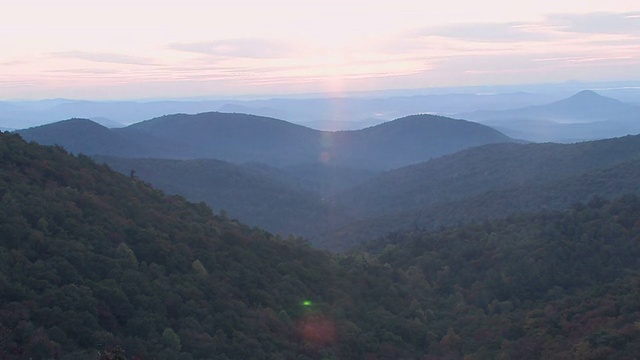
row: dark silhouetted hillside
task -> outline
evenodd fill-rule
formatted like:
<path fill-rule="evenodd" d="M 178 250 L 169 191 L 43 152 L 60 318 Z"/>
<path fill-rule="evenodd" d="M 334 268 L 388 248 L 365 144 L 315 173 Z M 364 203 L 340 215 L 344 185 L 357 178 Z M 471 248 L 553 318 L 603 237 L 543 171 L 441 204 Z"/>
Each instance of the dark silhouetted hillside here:
<path fill-rule="evenodd" d="M 122 134 L 87 119 L 72 119 L 23 130 L 16 131 L 28 141 L 34 141 L 43 145 L 60 145 L 70 152 L 77 154 L 98 154 L 116 156 L 130 156 L 134 155 L 144 157 L 154 155 L 158 156 L 167 155 L 172 143 L 158 140 L 150 136 L 137 136 L 133 132 Z"/>
<path fill-rule="evenodd" d="M 168 141 L 176 141 L 190 146 L 194 158 L 212 158 L 239 163 L 252 161 L 265 163 L 279 166 L 312 161 L 317 161 L 320 150 L 319 138 L 321 133 L 302 126 L 275 119 L 250 115 L 230 113 L 203 113 L 196 115 L 169 115 L 135 124 L 117 131 L 125 134 L 133 132 L 150 135 L 154 137 Z"/>
<path fill-rule="evenodd" d="M 325 230 L 345 223 L 349 220 L 348 216 L 321 199 L 321 194 L 304 188 L 297 181 L 282 170 L 271 168 L 270 171 L 256 166 L 243 166 L 212 159 L 187 160 L 143 159 L 96 157 L 98 161 L 106 163 L 114 169 L 128 176 L 135 169 L 135 176 L 170 194 L 179 194 L 191 201 L 199 202 L 203 201 L 216 211 L 224 210 L 230 218 L 238 219 L 246 224 L 258 226 L 271 232 L 285 235 L 292 234 L 307 236 L 313 236 Z M 309 176 L 322 174 L 321 170 Z M 317 186 L 328 186 L 324 184 Z"/>
<path fill-rule="evenodd" d="M 475 146 L 512 140 L 495 130 L 479 124 L 430 115 L 417 115 L 395 120 L 384 124 L 360 130 L 332 132 L 314 130 L 280 120 L 244 114 L 204 113 L 196 115 L 175 114 L 153 119 L 123 128 L 110 130 L 95 128 L 95 133 L 90 133 L 83 127 L 75 131 L 72 123 L 65 123 L 63 132 L 59 131 L 60 123 L 19 131 L 28 140 L 36 140 L 46 144 L 70 145 L 74 152 L 80 152 L 90 155 L 115 155 L 127 157 L 149 157 L 182 159 L 213 158 L 237 163 L 258 162 L 281 167 L 321 162 L 327 165 L 372 170 L 385 170 L 415 163 Z M 77 137 L 96 138 L 100 141 L 85 141 Z M 109 134 L 114 134 L 115 141 L 105 141 Z M 47 137 L 48 129 L 52 129 L 51 137 Z"/>
<path fill-rule="evenodd" d="M 431 115 L 413 115 L 360 130 L 329 133 L 327 141 L 332 141 L 336 144 L 327 152 L 328 157 L 340 165 L 355 167 L 375 169 L 390 169 L 421 162 L 429 159 L 456 152 L 468 148 L 493 143 L 513 142 L 514 141 L 498 131 L 483 125 L 462 120 L 456 120 L 444 117 Z"/>

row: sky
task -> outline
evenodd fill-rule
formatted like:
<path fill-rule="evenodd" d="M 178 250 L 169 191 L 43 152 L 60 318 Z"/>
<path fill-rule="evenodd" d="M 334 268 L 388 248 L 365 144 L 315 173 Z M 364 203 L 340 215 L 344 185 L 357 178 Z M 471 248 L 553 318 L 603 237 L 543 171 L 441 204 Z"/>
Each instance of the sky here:
<path fill-rule="evenodd" d="M 559 83 L 567 81 L 640 81 L 640 6 L 636 0 L 565 0 L 557 1 L 451 0 L 435 2 L 408 0 L 381 1 L 375 0 L 247 0 L 219 1 L 183 0 L 179 1 L 149 0 L 22 0 L 3 5 L 0 19 L 0 99 L 74 98 L 79 99 L 134 99 L 314 93 L 339 95 L 349 91 L 543 83 Z"/>

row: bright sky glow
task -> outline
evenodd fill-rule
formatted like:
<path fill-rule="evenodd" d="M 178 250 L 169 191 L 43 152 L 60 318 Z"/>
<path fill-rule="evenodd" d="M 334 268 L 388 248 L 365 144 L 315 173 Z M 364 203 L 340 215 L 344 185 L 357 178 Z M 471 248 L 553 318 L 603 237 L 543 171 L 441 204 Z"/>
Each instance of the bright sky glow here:
<path fill-rule="evenodd" d="M 640 80 L 640 7 L 636 0 L 486 1 L 452 0 L 439 2 L 358 0 L 274 0 L 270 1 L 240 0 L 217 2 L 198 0 L 165 1 L 133 0 L 88 1 L 72 0 L 21 0 L 3 5 L 0 22 L 0 99 L 25 98 L 56 98 L 113 99 L 325 92 L 339 94 L 344 91 L 547 82 L 617 80 Z"/>

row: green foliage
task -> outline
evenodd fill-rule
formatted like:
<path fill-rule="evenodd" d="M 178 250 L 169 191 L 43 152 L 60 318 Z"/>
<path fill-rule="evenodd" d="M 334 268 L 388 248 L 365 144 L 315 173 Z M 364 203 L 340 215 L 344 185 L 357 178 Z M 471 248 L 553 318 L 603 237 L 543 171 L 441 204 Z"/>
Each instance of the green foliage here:
<path fill-rule="evenodd" d="M 316 240 L 326 248 L 344 250 L 389 232 L 410 231 L 417 229 L 437 230 L 443 227 L 457 226 L 545 210 L 564 210 L 579 202 L 585 202 L 596 195 L 611 199 L 629 193 L 638 193 L 637 179 L 640 174 L 640 136 L 628 136 L 620 138 L 564 145 L 558 144 L 494 144 L 466 150 L 423 163 L 394 170 L 377 177 L 337 197 L 345 212 L 354 216 L 358 215 L 364 220 L 331 229 Z"/>
<path fill-rule="evenodd" d="M 0 144 L 0 359 L 81 359 L 133 358 L 180 359 L 285 359 L 558 358 L 632 358 L 640 352 L 640 221 L 640 199 L 629 195 L 612 202 L 597 197 L 566 212 L 517 217 L 436 233 L 418 231 L 392 234 L 371 245 L 366 252 L 338 255 L 314 250 L 301 238 L 284 239 L 214 214 L 205 204 L 192 204 L 177 196 L 168 196 L 145 183 L 110 170 L 85 156 L 72 157 L 61 148 L 27 144 L 16 135 L 1 133 Z"/>
<path fill-rule="evenodd" d="M 342 258 L 314 250 L 305 242 L 297 238 L 284 239 L 215 215 L 203 204 L 192 204 L 177 196 L 168 196 L 139 180 L 114 172 L 84 156 L 70 156 L 61 148 L 27 144 L 16 135 L 0 134 L 0 187 L 3 191 L 0 206 L 0 335 L 0 358 L 91 358 L 120 346 L 128 356 L 172 359 L 181 358 L 208 359 L 212 357 L 233 359 L 272 358 L 351 358 L 379 352 L 382 345 L 402 348 L 405 359 L 424 350 L 423 341 L 408 342 L 398 337 L 379 338 L 379 332 L 389 320 L 398 319 L 397 328 L 409 333 L 404 319 L 392 313 L 404 303 L 401 291 L 394 291 L 391 299 L 386 292 L 394 283 L 384 282 L 379 288 L 375 276 L 341 265 L 350 263 Z M 386 294 L 388 304 L 381 307 L 375 301 L 377 294 Z M 373 285 L 361 291 L 351 286 L 361 280 Z M 389 271 L 372 264 L 380 277 Z M 302 300 L 312 300 L 313 306 L 302 306 Z M 324 336 L 318 338 L 314 329 L 321 329 Z"/>
<path fill-rule="evenodd" d="M 629 195 L 612 202 L 597 198 L 585 205 L 577 205 L 568 212 L 516 217 L 491 223 L 449 230 L 439 233 L 418 232 L 390 235 L 370 245 L 369 250 L 380 254 L 378 260 L 390 267 L 423 279 L 434 290 L 435 304 L 429 304 L 430 311 L 437 312 L 438 319 L 451 326 L 452 331 L 440 341 L 438 351 L 445 356 L 453 348 L 458 355 L 471 354 L 485 358 L 626 358 L 640 350 L 639 310 L 638 303 L 631 299 L 639 295 L 640 259 L 640 197 Z"/>

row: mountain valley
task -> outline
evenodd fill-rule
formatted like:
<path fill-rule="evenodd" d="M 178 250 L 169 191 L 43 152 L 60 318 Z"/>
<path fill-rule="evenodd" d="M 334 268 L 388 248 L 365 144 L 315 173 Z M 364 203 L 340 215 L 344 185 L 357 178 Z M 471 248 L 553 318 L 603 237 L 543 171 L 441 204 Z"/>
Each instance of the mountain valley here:
<path fill-rule="evenodd" d="M 0 135 L 0 358 L 85 359 L 297 359 L 630 358 L 640 350 L 639 336 L 640 232 L 640 134 L 566 144 L 517 141 L 482 124 L 433 115 L 411 115 L 360 130 L 320 131 L 278 119 L 251 115 L 209 112 L 195 115 L 174 114 L 112 130 L 88 119 L 73 119 Z M 585 91 L 565 101 L 528 108 L 545 116 L 566 112 L 576 115 L 582 99 L 611 104 L 600 113 L 584 110 L 584 119 L 597 121 L 616 109 L 634 108 Z"/>
<path fill-rule="evenodd" d="M 0 357 L 5 358 L 77 359 L 90 357 L 111 358 L 201 359 L 278 358 L 316 359 L 325 358 L 538 358 L 628 358 L 640 351 L 638 342 L 640 314 L 637 298 L 640 280 L 639 243 L 640 197 L 628 194 L 611 201 L 598 197 L 562 212 L 549 211 L 434 232 L 422 230 L 391 233 L 348 255 L 314 250 L 302 239 L 280 237 L 213 213 L 204 203 L 194 204 L 176 196 L 168 196 L 136 178 L 115 172 L 84 155 L 72 156 L 59 146 L 47 147 L 25 142 L 16 134 L 1 133 L 0 138 L 0 226 L 3 235 L 0 242 Z M 617 178 L 627 166 L 622 161 L 610 176 Z"/>

